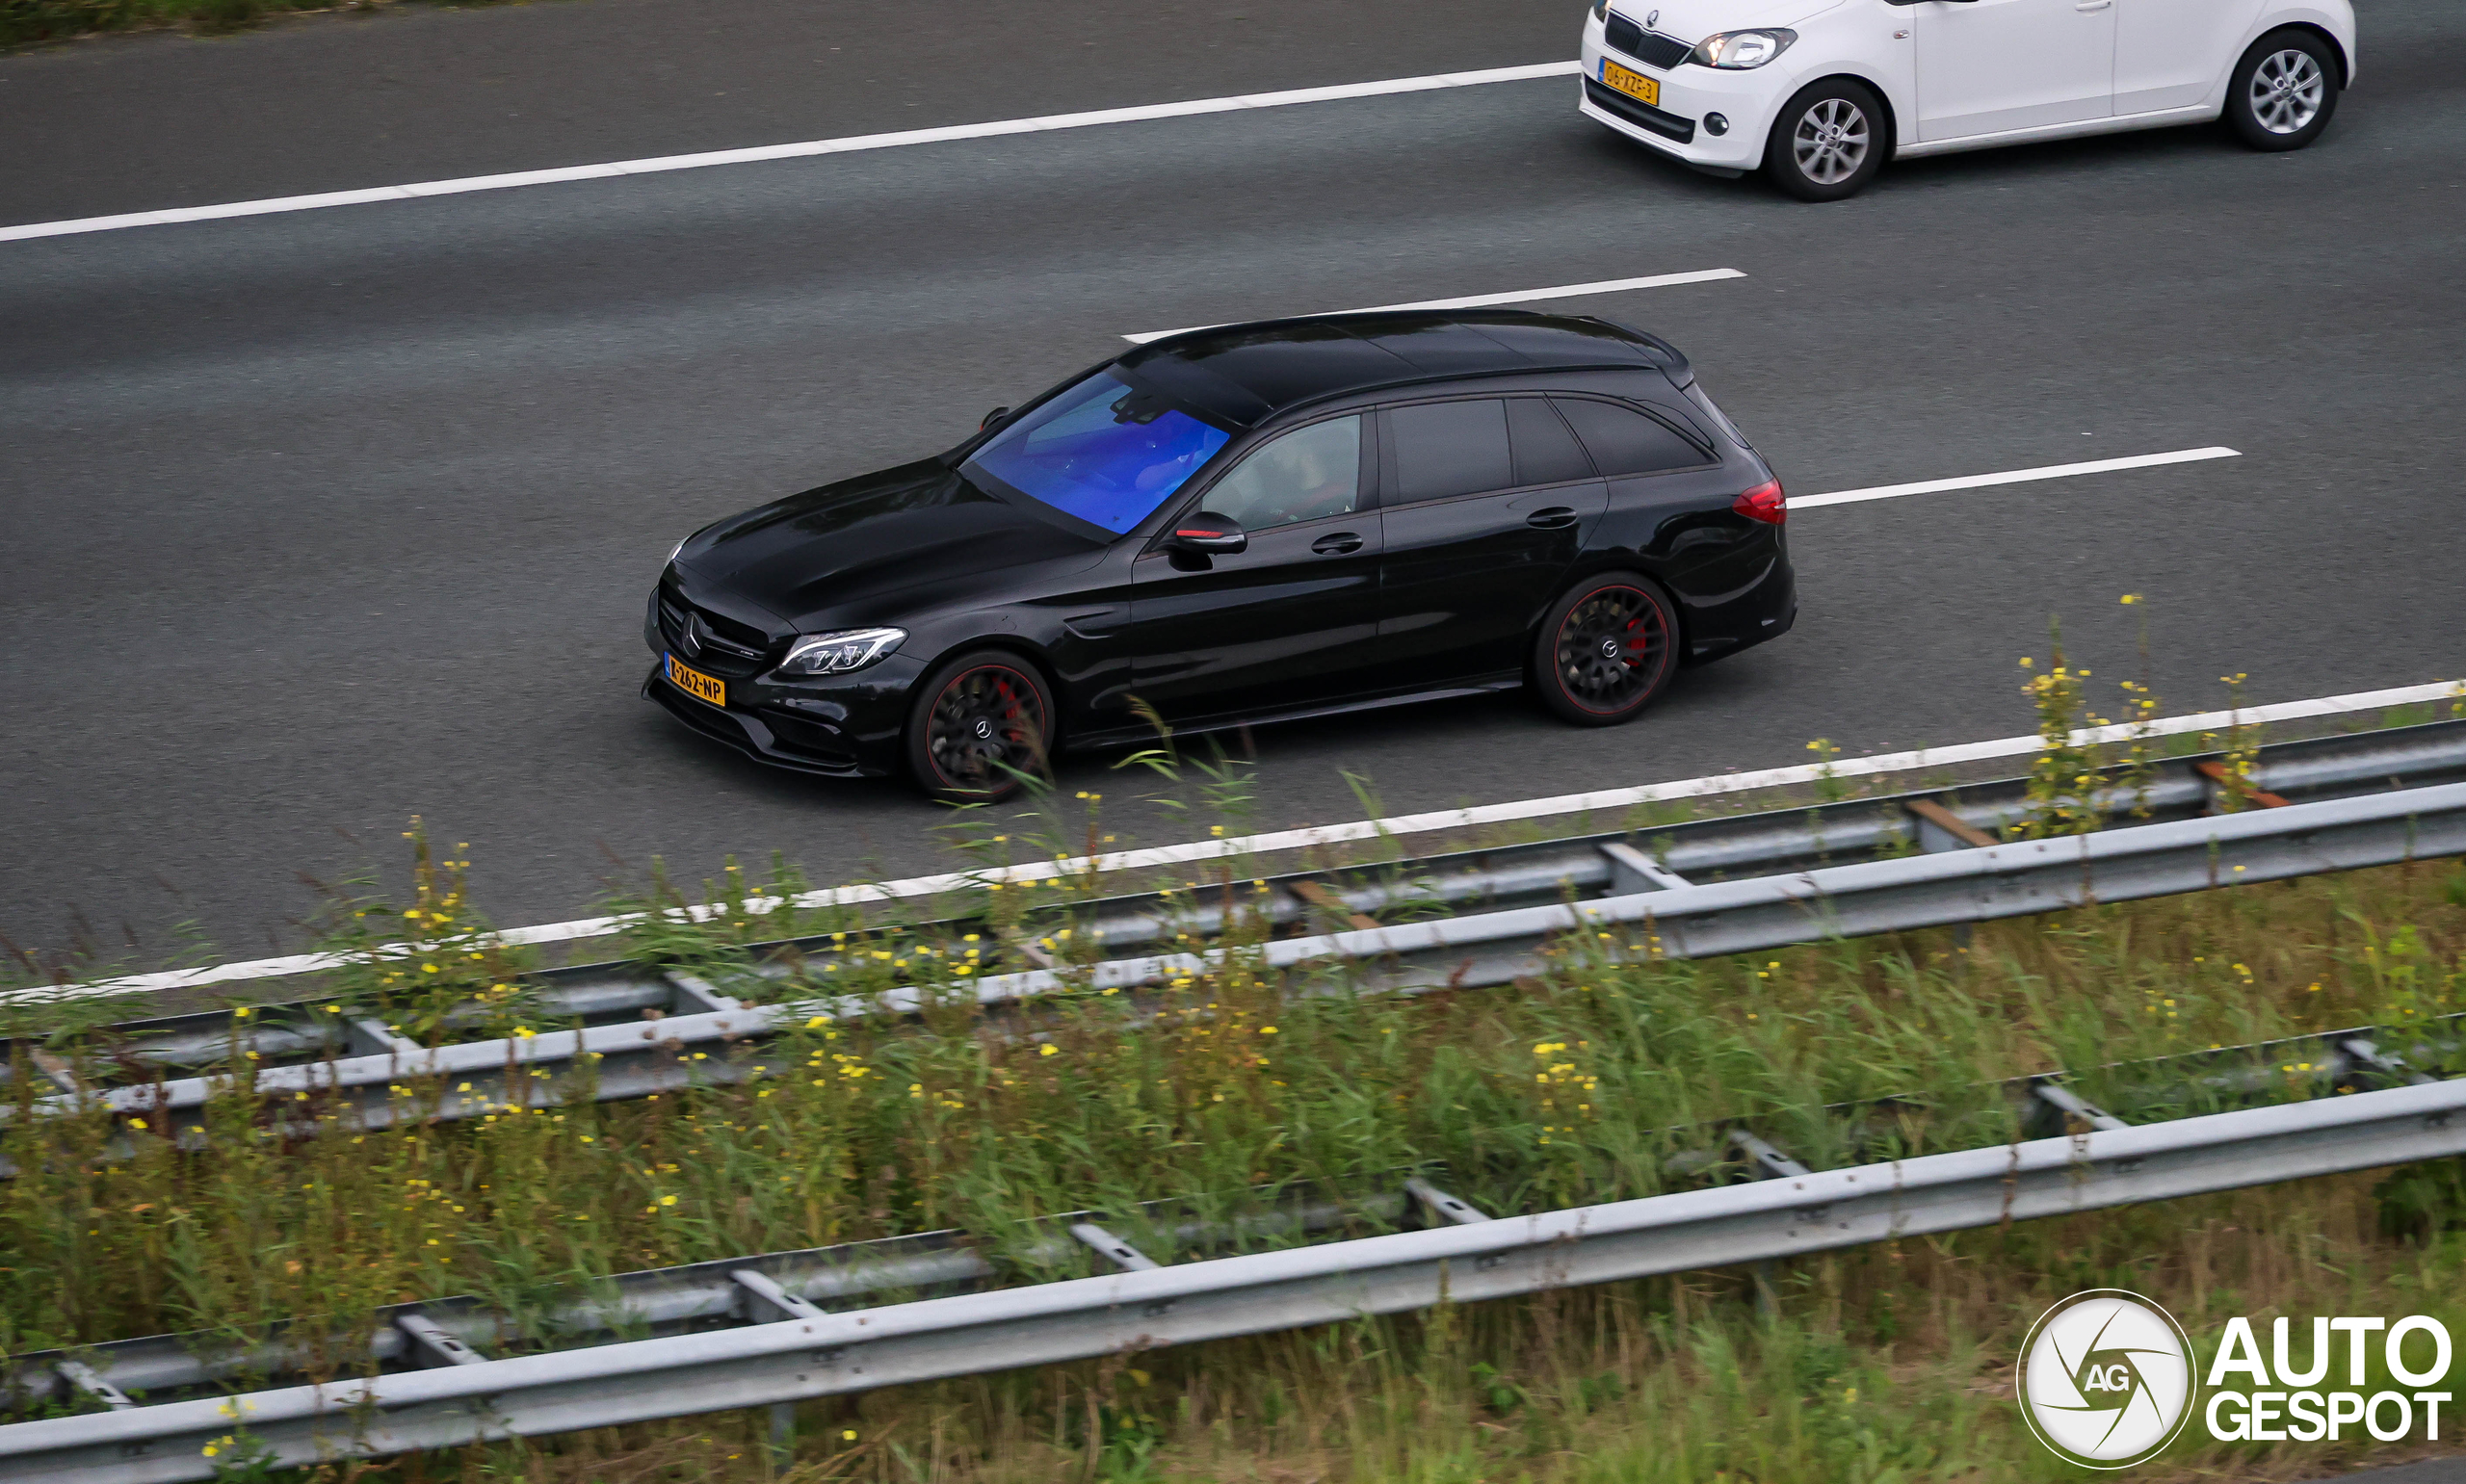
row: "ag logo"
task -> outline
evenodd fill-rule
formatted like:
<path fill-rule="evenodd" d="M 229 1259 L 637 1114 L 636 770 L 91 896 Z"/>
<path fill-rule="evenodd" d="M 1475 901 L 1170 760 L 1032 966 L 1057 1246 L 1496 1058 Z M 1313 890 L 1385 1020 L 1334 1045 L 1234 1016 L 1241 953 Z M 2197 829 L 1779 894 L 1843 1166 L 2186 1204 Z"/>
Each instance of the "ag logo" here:
<path fill-rule="evenodd" d="M 2145 1298 L 2118 1289 L 2094 1289 L 2067 1297 L 2040 1317 L 2024 1342 L 2018 1391 L 2024 1416 L 2040 1441 L 2060 1456 L 2086 1467 L 2109 1470 L 2128 1468 L 2155 1455 L 2182 1429 L 2193 1410 L 2194 1380 L 2188 1336 L 2169 1315 Z"/>

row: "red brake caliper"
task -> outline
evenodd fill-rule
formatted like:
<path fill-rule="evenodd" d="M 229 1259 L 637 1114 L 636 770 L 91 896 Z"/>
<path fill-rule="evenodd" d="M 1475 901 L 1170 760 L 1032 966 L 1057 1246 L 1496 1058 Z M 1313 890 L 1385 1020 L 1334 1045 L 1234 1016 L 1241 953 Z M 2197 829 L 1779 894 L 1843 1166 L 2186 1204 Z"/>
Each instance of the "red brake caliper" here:
<path fill-rule="evenodd" d="M 1637 656 L 1649 645 L 1651 636 L 1647 633 L 1641 637 L 1631 638 L 1626 645 L 1628 657 L 1623 662 L 1629 669 L 1640 667 L 1642 661 Z M 1644 626 L 1648 612 L 1640 612 L 1626 625 L 1626 632 L 1632 636 Z"/>

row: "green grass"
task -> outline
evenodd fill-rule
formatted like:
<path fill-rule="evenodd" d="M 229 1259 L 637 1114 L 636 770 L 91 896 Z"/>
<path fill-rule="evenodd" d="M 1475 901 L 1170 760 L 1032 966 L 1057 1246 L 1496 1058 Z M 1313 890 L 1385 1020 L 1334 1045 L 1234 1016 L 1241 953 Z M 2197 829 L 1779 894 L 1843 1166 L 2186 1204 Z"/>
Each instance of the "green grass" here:
<path fill-rule="evenodd" d="M 332 8 L 328 0 L 0 0 L 0 46 L 53 40 L 98 32 L 183 25 L 201 33 L 213 34 L 238 29 L 277 12 Z"/>
<path fill-rule="evenodd" d="M 1746 1117 L 1797 1157 L 1819 1164 L 2002 1142 L 2016 1129 L 1993 1080 L 2376 1022 L 2400 1024 L 2458 1008 L 2453 951 L 2466 878 L 2446 865 L 2243 889 L 1981 929 L 1966 949 L 1940 935 L 1861 940 L 1701 963 L 1649 961 L 1601 944 L 1571 944 L 1550 976 L 1520 988 L 1404 1000 L 1295 995 L 1246 970 L 1178 987 L 1161 1007 L 1089 994 L 1053 1005 L 1038 1041 L 996 1033 L 957 1000 L 910 1022 L 814 1019 L 765 1048 L 755 1081 L 627 1103 L 530 1108 L 526 1074 L 473 1080 L 506 1106 L 482 1120 L 372 1134 L 309 1101 L 287 1136 L 269 1136 L 244 1063 L 192 1120 L 207 1147 L 187 1153 L 146 1127 L 126 1162 L 96 1162 L 113 1127 L 106 1115 L 13 1121 L 0 1147 L 24 1174 L 0 1187 L 0 1245 L 13 1280 L 0 1294 L 0 1343 L 16 1350 L 172 1329 L 231 1328 L 440 1292 L 514 1290 L 558 1279 L 952 1226 L 996 1236 L 1022 1216 L 1289 1181 L 1357 1185 L 1406 1164 L 1438 1163 L 1489 1210 L 1532 1210 L 1664 1190 L 1664 1162 L 1710 1121 Z M 847 981 L 965 984 L 969 948 L 895 939 L 825 957 L 782 996 Z M 449 937 L 433 956 L 465 972 L 409 959 L 366 966 L 375 978 L 488 981 L 496 965 Z M 1845 1123 L 1816 1109 L 1898 1095 L 1914 1100 L 1849 1148 Z M 87 1028 L 55 1042 L 56 1054 L 101 1070 L 110 1032 Z M 463 910 L 442 874 L 425 915 Z M 515 996 L 498 1031 L 536 1030 Z M 47 1090 L 21 1073 L 20 1103 Z"/>
<path fill-rule="evenodd" d="M 1295 1181 L 1362 1185 L 1408 1164 L 1445 1163 L 1451 1185 L 1492 1211 L 1540 1209 L 1670 1189 L 1664 1163 L 1713 1121 L 1742 1117 L 1811 1165 L 1995 1143 L 2017 1132 L 1990 1080 L 2372 1023 L 2397 1028 L 2462 1008 L 2466 872 L 2443 862 L 2119 906 L 1951 934 L 1856 940 L 1704 963 L 1663 963 L 1603 942 L 1569 943 L 1548 975 L 1516 988 L 1404 1000 L 1295 995 L 1244 970 L 1178 987 L 1164 1007 L 1091 994 L 1054 1006 L 1037 1040 L 1003 1031 L 954 1001 L 916 1022 L 815 1021 L 767 1048 L 758 1080 L 630 1103 L 529 1108 L 518 1079 L 498 1116 L 371 1134 L 312 1105 L 275 1137 L 240 1066 L 198 1119 L 206 1146 L 187 1152 L 144 1129 L 129 1159 L 105 1160 L 103 1116 L 13 1122 L 0 1149 L 25 1174 L 0 1187 L 0 1348 L 12 1353 L 178 1329 L 244 1337 L 275 1320 L 465 1291 L 521 1311 L 553 1285 L 643 1267 L 959 1225 L 1000 1243 L 1036 1214 Z M 1783 1269 L 1781 1315 L 1758 1321 L 1736 1274 L 1638 1284 L 1444 1316 L 1199 1348 L 1141 1363 L 970 1381 L 812 1408 L 804 1457 L 822 1477 L 1051 1477 L 1054 1468 L 1164 1478 L 1852 1478 L 2043 1475 L 1993 1391 L 2018 1324 L 2061 1291 L 2115 1278 L 2203 1314 L 2458 1280 L 2453 1176 L 2435 1170 L 2385 1187 L 2352 1180 L 1875 1249 Z M 510 981 L 461 891 L 459 861 L 421 859 L 410 907 L 354 906 L 350 932 L 385 937 L 407 911 L 435 933 L 423 956 L 364 965 L 338 994 L 376 996 L 397 1018 Z M 406 1465 L 406 1479 L 488 1469 L 544 1478 L 663 1477 L 672 1459 L 716 1477 L 758 1477 L 748 1422 L 717 1419 Z M 964 987 L 970 943 L 899 938 L 819 955 L 778 994 L 900 981 Z M 1818 1107 L 1907 1096 L 1856 1145 Z M 109 1055 L 109 1031 L 64 1022 L 52 1049 L 74 1063 Z M 679 955 L 768 926 L 721 913 Z M 516 989 L 502 998 L 503 1031 L 532 1028 Z M 338 1348 L 326 1372 L 352 1374 L 361 1359 Z M 2092 1097 L 2128 1097 L 2091 1075 Z"/>
<path fill-rule="evenodd" d="M 175 1330 L 241 1340 L 296 1317 L 350 1334 L 375 1306 L 465 1292 L 520 1315 L 561 1286 L 628 1270 L 955 1226 L 1032 1280 L 1014 1240 L 1041 1214 L 1091 1208 L 1125 1225 L 1137 1202 L 1287 1185 L 1390 1186 L 1401 1167 L 1444 1165 L 1448 1186 L 1496 1213 L 1658 1193 L 1692 1183 L 1668 1162 L 1739 1119 L 1814 1166 L 2001 1143 L 2021 1132 L 1996 1080 L 2066 1068 L 2092 1099 L 2140 1120 L 2215 1106 L 2107 1065 L 2366 1024 L 2404 1048 L 2413 1026 L 2466 1008 L 2466 872 L 2444 860 L 1947 931 L 1872 938 L 1687 964 L 1607 937 L 1561 942 L 1544 975 L 1508 988 L 1393 1000 L 1257 973 L 1239 931 L 1227 970 L 1147 998 L 1083 993 L 995 1017 L 973 1009 L 973 979 L 1023 939 L 1075 965 L 1095 956 L 1036 910 L 1115 889 L 1093 874 L 984 894 L 975 937 L 879 912 L 747 910 L 805 885 L 784 867 L 702 884 L 699 922 L 656 913 L 626 931 L 621 948 L 775 1001 L 922 984 L 931 1002 L 921 1018 L 816 1018 L 759 1050 L 760 1078 L 625 1103 L 536 1106 L 527 1076 L 472 1079 L 505 1105 L 491 1117 L 368 1133 L 311 1098 L 267 1107 L 245 1057 L 224 1066 L 210 1105 L 172 1129 L 25 1114 L 48 1088 L 20 1057 L 0 1151 L 22 1174 L 0 1185 L 0 1356 Z M 1466 1481 L 2042 1479 L 2062 1471 L 2023 1432 L 2008 1399 L 2010 1359 L 2027 1321 L 2062 1293 L 2110 1283 L 2158 1296 L 2195 1329 L 2231 1313 L 2458 1313 L 2466 1201 L 2456 1161 L 1868 1248 L 1773 1269 L 1769 1305 L 1749 1273 L 1698 1274 L 808 1404 L 794 1463 L 774 1465 L 755 1416 L 689 1419 L 408 1459 L 374 1469 L 385 1480 L 821 1479 L 996 1481 L 1053 1478 Z M 407 896 L 336 898 L 323 947 L 360 954 L 319 981 L 324 1014 L 374 1014 L 423 1041 L 552 1029 L 520 976 L 535 961 L 492 943 L 455 852 L 433 853 L 415 827 Z M 982 863 L 1087 853 L 1113 845 L 1097 795 L 953 822 L 954 846 Z M 2180 1443 L 2159 1474 L 2295 1478 L 2363 1455 L 2316 1446 Z M 13 1008 L 7 1026 L 90 1076 L 113 1064 L 112 1004 Z M 1170 767 L 1157 758 L 1182 806 L 1232 836 L 1247 828 L 1241 769 Z M 818 933 L 794 977 L 762 984 L 737 971 L 743 944 Z M 2065 758 L 2032 792 L 2050 828 L 2079 827 L 2077 765 Z M 1259 888 L 1238 858 L 1178 887 L 1236 900 Z M 2078 688 L 2039 687 L 2046 730 L 2073 725 Z M 687 895 L 657 876 L 626 908 L 676 907 Z M 2276 1097 L 2315 1096 L 2309 1068 L 2288 1062 Z M 337 1344 L 316 1374 L 355 1374 L 367 1358 Z M 253 1477 L 244 1438 L 220 1456 L 227 1477 Z M 483 1025 L 448 1028 L 446 1013 L 477 1003 Z M 340 1484 L 375 1465 L 313 1471 Z"/>
<path fill-rule="evenodd" d="M 235 32 L 280 13 L 354 9 L 374 10 L 393 0 L 0 0 L 0 47 L 64 39 L 92 33 L 179 27 L 208 35 Z M 484 4 L 489 0 L 454 0 L 458 4 Z"/>

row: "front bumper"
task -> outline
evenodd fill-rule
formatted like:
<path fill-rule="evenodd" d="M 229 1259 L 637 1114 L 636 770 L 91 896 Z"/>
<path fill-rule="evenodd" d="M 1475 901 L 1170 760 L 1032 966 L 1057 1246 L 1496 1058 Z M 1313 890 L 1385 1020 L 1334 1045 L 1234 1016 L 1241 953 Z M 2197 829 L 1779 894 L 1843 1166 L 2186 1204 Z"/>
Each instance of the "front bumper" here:
<path fill-rule="evenodd" d="M 726 705 L 718 707 L 684 690 L 668 678 L 665 665 L 668 649 L 653 621 L 644 637 L 657 657 L 641 693 L 696 732 L 760 762 L 800 771 L 841 777 L 892 775 L 904 770 L 902 741 L 911 688 L 923 669 L 915 661 L 896 654 L 854 673 L 790 682 L 769 675 L 724 679 Z"/>
<path fill-rule="evenodd" d="M 1604 46 L 1601 22 L 1587 17 L 1580 54 L 1584 75 L 1579 87 L 1579 112 L 1615 132 L 1689 165 L 1715 170 L 1746 171 L 1760 167 L 1768 134 L 1787 92 L 1775 92 L 1787 83 L 1775 66 L 1730 72 L 1686 64 L 1666 70 Z M 1602 86 L 1604 57 L 1660 82 L 1660 102 L 1650 108 Z M 1705 120 L 1718 113 L 1727 121 L 1726 132 L 1715 135 Z"/>

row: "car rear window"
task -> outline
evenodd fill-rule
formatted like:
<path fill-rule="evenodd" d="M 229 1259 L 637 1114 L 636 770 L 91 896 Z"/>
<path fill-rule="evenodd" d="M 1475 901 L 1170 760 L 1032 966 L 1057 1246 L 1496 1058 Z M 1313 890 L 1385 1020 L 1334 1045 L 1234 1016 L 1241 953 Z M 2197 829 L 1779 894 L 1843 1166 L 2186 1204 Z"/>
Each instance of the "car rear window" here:
<path fill-rule="evenodd" d="M 1543 484 L 1593 478 L 1595 472 L 1586 454 L 1544 399 L 1527 397 L 1512 399 L 1508 403 L 1516 482 L 1522 485 Z"/>
<path fill-rule="evenodd" d="M 1505 404 L 1497 399 L 1407 405 L 1388 411 L 1397 465 L 1395 481 L 1401 504 L 1511 487 L 1513 482 Z"/>
<path fill-rule="evenodd" d="M 977 451 L 966 470 L 1114 535 L 1129 531 L 1170 497 L 1228 441 L 1231 434 L 1193 416 L 1155 392 L 1137 387 L 1108 370 L 1098 373 L 1032 409 Z"/>
<path fill-rule="evenodd" d="M 1579 399 L 1554 398 L 1553 402 L 1572 425 L 1602 475 L 1613 477 L 1699 466 L 1711 461 L 1704 451 L 1659 421 L 1635 410 L 1606 403 Z"/>

